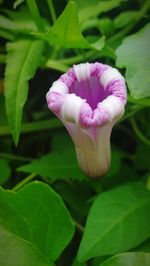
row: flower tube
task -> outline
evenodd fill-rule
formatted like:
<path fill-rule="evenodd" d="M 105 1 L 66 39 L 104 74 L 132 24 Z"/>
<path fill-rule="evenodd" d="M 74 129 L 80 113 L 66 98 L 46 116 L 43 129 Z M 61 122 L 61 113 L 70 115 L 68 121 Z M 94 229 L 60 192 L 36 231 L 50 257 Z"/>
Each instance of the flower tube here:
<path fill-rule="evenodd" d="M 111 159 L 110 138 L 112 127 L 123 114 L 125 105 L 127 100 L 127 95 L 125 81 L 122 75 L 118 71 L 118 70 L 107 65 L 99 63 L 82 63 L 84 64 L 75 65 L 66 73 L 60 76 L 58 80 L 53 83 L 46 96 L 49 109 L 60 119 L 70 134 L 75 145 L 78 162 L 81 168 L 86 175 L 93 177 L 98 177 L 103 175 L 109 170 Z"/>

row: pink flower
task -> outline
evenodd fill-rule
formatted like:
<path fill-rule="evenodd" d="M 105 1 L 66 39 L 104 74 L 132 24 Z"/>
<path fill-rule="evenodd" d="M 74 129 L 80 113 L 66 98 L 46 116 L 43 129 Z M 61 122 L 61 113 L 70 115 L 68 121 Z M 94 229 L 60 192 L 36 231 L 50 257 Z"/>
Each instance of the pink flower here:
<path fill-rule="evenodd" d="M 118 70 L 107 65 L 99 63 L 83 63 L 85 64 L 74 65 L 68 72 L 64 74 L 56 81 L 53 84 L 46 96 L 49 109 L 57 115 L 65 126 L 70 134 L 74 142 L 78 161 L 80 166 L 84 173 L 92 177 L 98 177 L 105 174 L 108 170 L 110 166 L 111 157 L 110 140 L 111 131 L 113 126 L 119 118 L 123 115 L 127 97 L 125 81 L 123 77 L 118 71 Z"/>

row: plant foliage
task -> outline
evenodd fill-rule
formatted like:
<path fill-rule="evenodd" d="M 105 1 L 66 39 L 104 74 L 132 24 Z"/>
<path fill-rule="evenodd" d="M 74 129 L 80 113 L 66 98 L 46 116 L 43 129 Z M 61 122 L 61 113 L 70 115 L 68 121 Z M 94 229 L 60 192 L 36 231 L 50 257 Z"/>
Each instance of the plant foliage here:
<path fill-rule="evenodd" d="M 0 266 L 126 266 L 150 266 L 150 142 L 150 77 L 149 73 L 150 65 L 150 0 L 143 0 L 125 1 L 119 0 L 68 0 L 58 1 L 20 0 L 8 1 L 0 0 L 0 7 L 0 163 Z M 98 61 L 116 68 L 124 75 L 127 85 L 128 101 L 124 115 L 113 130 L 111 139 L 112 161 L 110 169 L 106 175 L 97 179 L 89 178 L 79 169 L 72 140 L 60 121 L 48 109 L 46 103 L 46 94 L 53 82 L 75 64 Z"/>

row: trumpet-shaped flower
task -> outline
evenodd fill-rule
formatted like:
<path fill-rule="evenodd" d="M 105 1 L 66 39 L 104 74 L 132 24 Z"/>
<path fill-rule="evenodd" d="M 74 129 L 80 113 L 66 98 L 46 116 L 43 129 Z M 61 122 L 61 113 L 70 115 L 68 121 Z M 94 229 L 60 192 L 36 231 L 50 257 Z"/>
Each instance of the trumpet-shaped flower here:
<path fill-rule="evenodd" d="M 82 63 L 84 64 L 74 65 L 68 72 L 64 74 L 56 81 L 52 85 L 46 96 L 49 109 L 57 115 L 65 126 L 70 134 L 74 142 L 78 161 L 80 166 L 84 173 L 92 177 L 98 177 L 105 174 L 109 169 L 111 160 L 110 139 L 111 131 L 113 126 L 119 118 L 123 115 L 127 97 L 125 81 L 123 77 L 118 71 L 118 70 L 107 65 L 99 63 Z"/>

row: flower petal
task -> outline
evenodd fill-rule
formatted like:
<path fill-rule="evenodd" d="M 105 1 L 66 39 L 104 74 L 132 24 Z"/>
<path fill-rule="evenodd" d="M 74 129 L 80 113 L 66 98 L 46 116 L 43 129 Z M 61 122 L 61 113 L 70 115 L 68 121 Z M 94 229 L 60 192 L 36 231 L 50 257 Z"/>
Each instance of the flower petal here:
<path fill-rule="evenodd" d="M 61 115 L 64 121 L 69 122 L 76 123 L 78 126 L 79 122 L 80 112 L 81 107 L 85 101 L 85 100 L 82 99 L 74 94 L 69 94 L 65 96 L 64 99 L 61 110 Z"/>
<path fill-rule="evenodd" d="M 82 81 L 89 80 L 90 78 L 90 64 L 88 63 L 82 63 L 78 65 L 74 65 L 73 68 L 78 81 L 80 82 Z"/>
<path fill-rule="evenodd" d="M 115 124 L 116 120 L 122 116 L 124 112 L 124 107 L 123 103 L 115 96 L 111 95 L 109 96 L 104 100 L 103 101 L 103 102 L 99 104 L 108 115 L 108 121 L 112 121 L 113 121 L 113 119 Z"/>
<path fill-rule="evenodd" d="M 106 71 L 103 72 L 100 78 L 100 82 L 104 88 L 105 90 L 107 86 L 110 82 L 110 81 L 119 80 L 120 80 L 120 79 L 124 81 L 124 79 L 122 75 L 121 75 L 117 69 L 109 67 Z"/>

